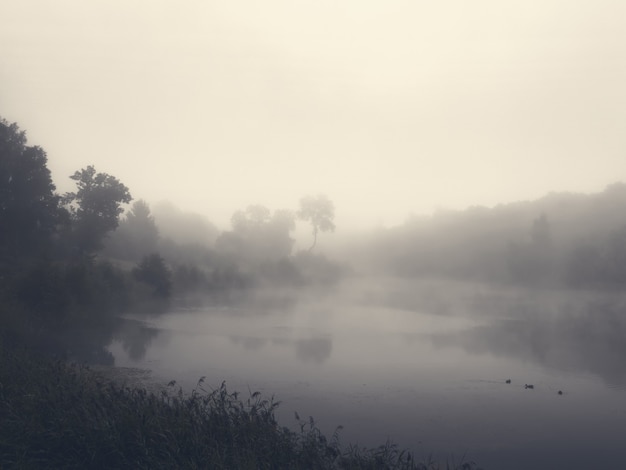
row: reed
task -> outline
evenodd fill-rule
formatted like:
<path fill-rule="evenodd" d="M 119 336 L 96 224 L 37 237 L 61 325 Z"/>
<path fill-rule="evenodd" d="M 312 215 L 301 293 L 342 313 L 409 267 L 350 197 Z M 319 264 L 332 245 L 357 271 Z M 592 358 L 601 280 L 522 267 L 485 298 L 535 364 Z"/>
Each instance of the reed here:
<path fill-rule="evenodd" d="M 173 383 L 160 393 L 149 393 L 145 389 L 126 387 L 115 383 L 85 366 L 69 365 L 62 361 L 52 361 L 21 347 L 9 346 L 0 338 L 0 468 L 39 469 L 52 468 L 101 469 L 122 468 L 145 469 L 415 469 L 425 470 L 476 469 L 472 461 L 452 466 L 448 463 L 439 464 L 430 460 L 416 461 L 413 455 L 389 442 L 371 450 L 350 445 L 343 449 L 339 442 L 339 428 L 329 439 L 322 434 L 312 418 L 302 421 L 298 416 L 299 430 L 293 431 L 280 425 L 273 414 L 280 403 L 255 391 L 243 399 L 238 392 L 230 392 L 224 383 L 215 390 L 206 390 L 203 377 L 191 393 L 186 394 Z"/>

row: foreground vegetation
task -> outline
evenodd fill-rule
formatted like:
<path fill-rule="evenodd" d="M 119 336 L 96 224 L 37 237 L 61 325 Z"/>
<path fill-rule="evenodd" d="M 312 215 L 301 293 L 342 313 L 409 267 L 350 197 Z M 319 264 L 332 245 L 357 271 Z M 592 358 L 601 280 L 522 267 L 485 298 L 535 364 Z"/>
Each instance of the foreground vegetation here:
<path fill-rule="evenodd" d="M 468 469 L 477 468 L 472 462 L 439 465 L 434 462 L 416 462 L 411 454 L 389 443 L 374 449 L 364 449 L 351 446 L 344 449 L 340 446 L 337 432 L 329 439 L 320 432 L 313 420 L 299 422 L 300 430 L 295 432 L 279 425 L 273 414 L 279 402 L 263 398 L 257 391 L 244 400 L 235 392 L 229 392 L 224 385 L 214 391 L 205 391 L 202 378 L 197 388 L 187 395 L 182 392 L 164 391 L 158 395 L 139 388 L 130 388 L 115 384 L 87 368 L 47 360 L 20 346 L 10 345 L 0 339 L 0 468 L 105 468 L 170 469 L 174 468 L 249 469 Z"/>

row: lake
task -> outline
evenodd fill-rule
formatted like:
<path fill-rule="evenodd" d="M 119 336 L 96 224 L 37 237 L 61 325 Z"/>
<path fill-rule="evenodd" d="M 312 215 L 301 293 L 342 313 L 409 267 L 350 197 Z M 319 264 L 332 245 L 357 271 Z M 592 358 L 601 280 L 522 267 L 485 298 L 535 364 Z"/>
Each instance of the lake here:
<path fill-rule="evenodd" d="M 224 380 L 230 390 L 260 392 L 282 401 L 277 414 L 282 425 L 296 427 L 295 412 L 307 420 L 311 415 L 327 437 L 341 424 L 340 441 L 374 447 L 388 439 L 415 452 L 417 456 L 460 461 L 463 456 L 488 469 L 618 468 L 626 462 L 626 301 L 624 295 L 550 290 L 525 290 L 465 283 L 384 279 L 350 279 L 328 292 L 255 291 L 250 297 L 227 306 L 179 309 L 160 316 L 129 316 L 109 347 L 117 366 L 152 370 L 151 380 L 164 383 L 174 380 L 188 392 L 206 375 L 205 388 L 217 388 Z"/>

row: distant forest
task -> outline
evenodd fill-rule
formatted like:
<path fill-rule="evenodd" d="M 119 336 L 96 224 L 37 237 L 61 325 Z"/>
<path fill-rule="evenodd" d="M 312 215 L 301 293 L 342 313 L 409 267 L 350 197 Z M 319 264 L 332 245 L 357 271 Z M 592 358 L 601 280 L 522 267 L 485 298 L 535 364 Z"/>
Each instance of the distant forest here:
<path fill-rule="evenodd" d="M 599 194 L 551 193 L 538 200 L 499 205 L 493 208 L 474 207 L 461 211 L 440 211 L 431 216 L 412 217 L 404 225 L 375 233 L 355 254 L 368 269 L 406 277 L 435 277 L 519 284 L 526 286 L 564 287 L 594 289 L 623 289 L 626 285 L 626 184 L 614 182 Z"/>

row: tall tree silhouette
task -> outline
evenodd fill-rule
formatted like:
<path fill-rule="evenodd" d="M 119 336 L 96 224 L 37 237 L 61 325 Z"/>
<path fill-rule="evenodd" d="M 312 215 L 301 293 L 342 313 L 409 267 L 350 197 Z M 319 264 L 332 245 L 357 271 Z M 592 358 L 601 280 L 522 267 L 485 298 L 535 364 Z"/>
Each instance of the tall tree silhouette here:
<path fill-rule="evenodd" d="M 301 199 L 300 204 L 300 208 L 296 215 L 301 220 L 310 222 L 312 226 L 314 239 L 309 251 L 315 247 L 317 242 L 317 236 L 319 231 L 326 232 L 335 230 L 335 226 L 333 222 L 334 216 L 334 205 L 330 199 L 324 195 L 318 195 L 317 197 L 307 196 Z"/>
<path fill-rule="evenodd" d="M 45 251 L 51 241 L 51 237 L 57 230 L 60 223 L 67 218 L 67 213 L 60 207 L 60 198 L 56 193 L 47 164 L 47 155 L 39 146 L 28 146 L 25 132 L 21 131 L 15 123 L 11 124 L 0 118 L 0 252 L 4 261 L 16 260 L 25 256 L 33 256 Z"/>

